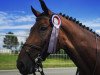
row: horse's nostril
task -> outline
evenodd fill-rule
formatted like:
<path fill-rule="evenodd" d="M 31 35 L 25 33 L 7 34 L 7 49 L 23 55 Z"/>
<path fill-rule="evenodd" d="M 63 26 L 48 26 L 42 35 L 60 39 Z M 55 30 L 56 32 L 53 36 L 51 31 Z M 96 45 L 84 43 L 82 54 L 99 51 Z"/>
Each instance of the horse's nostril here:
<path fill-rule="evenodd" d="M 29 62 L 28 64 L 22 61 L 18 61 L 17 64 L 17 68 L 18 68 L 20 73 L 24 75 L 30 74 L 33 73 L 33 68 L 31 64 Z"/>
<path fill-rule="evenodd" d="M 26 68 L 23 62 L 22 63 L 21 61 L 17 63 L 17 68 L 22 72 L 26 70 Z"/>
<path fill-rule="evenodd" d="M 25 66 L 21 61 L 20 65 L 20 69 L 21 67 L 23 71 L 25 68 Z"/>

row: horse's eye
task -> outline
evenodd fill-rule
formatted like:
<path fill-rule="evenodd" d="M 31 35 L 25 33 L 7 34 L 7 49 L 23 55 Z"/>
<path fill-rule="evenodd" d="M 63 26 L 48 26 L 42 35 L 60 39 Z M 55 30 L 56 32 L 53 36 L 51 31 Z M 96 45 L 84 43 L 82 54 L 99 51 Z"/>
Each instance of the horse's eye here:
<path fill-rule="evenodd" d="M 40 31 L 44 31 L 47 30 L 47 26 L 44 26 L 40 28 Z"/>

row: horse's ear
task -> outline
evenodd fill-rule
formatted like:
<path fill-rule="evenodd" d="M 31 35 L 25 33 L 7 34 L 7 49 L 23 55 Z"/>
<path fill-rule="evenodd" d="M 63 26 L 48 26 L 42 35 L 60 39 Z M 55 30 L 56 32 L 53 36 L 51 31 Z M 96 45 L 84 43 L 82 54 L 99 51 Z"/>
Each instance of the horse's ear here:
<path fill-rule="evenodd" d="M 43 11 L 48 15 L 51 15 L 52 13 L 48 8 L 43 0 L 39 0 Z"/>
<path fill-rule="evenodd" d="M 31 9 L 34 15 L 37 17 L 41 14 L 38 10 L 37 12 L 31 5 Z"/>

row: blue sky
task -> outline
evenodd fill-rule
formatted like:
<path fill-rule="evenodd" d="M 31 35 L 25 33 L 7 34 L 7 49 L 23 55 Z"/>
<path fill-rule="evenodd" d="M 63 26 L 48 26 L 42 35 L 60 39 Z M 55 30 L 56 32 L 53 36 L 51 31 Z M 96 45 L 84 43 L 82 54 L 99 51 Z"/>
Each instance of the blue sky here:
<path fill-rule="evenodd" d="M 100 5 L 100 0 L 58 0 L 60 1 L 55 0 L 51 1 L 52 0 L 44 0 L 50 9 L 54 11 L 55 12 L 62 12 L 68 14 L 66 13 L 73 15 L 71 16 L 79 17 L 79 16 L 83 17 L 87 16 L 91 18 L 97 17 L 100 16 L 99 14 L 100 12 L 100 7 L 99 9 Z M 32 14 L 30 8 L 31 5 L 33 5 L 33 7 L 41 11 L 41 8 L 38 0 L 0 0 L 0 11 L 10 12 L 19 11 L 24 11 L 28 13 L 26 14 Z"/>
<path fill-rule="evenodd" d="M 61 12 L 67 15 L 69 15 L 76 18 L 84 23 L 86 23 L 83 21 L 89 21 L 87 22 L 94 21 L 96 19 L 100 19 L 100 0 L 58 0 L 60 1 L 54 0 L 44 0 L 47 5 L 53 12 L 57 13 Z M 42 12 L 40 5 L 38 0 L 0 0 L 0 12 L 3 12 L 1 13 L 0 14 L 7 17 L 6 21 L 8 18 L 8 22 L 9 20 L 14 22 L 14 25 L 18 26 L 19 25 L 27 25 L 32 24 L 34 21 L 34 18 L 33 18 L 34 16 L 31 11 L 30 7 L 31 5 L 38 10 Z M 31 19 L 33 19 L 33 21 L 32 23 L 32 20 L 28 21 L 27 20 L 23 22 L 18 22 L 20 21 L 16 22 L 18 21 L 15 22 L 16 18 L 16 16 L 18 20 L 18 17 L 22 18 L 21 17 L 25 18 L 27 17 Z M 2 23 L 1 24 L 4 26 Z M 2 18 L 1 16 L 0 18 Z M 89 26 L 91 26 L 90 24 Z M 96 29 L 95 27 L 94 29 Z M 7 15 L 4 15 L 5 14 Z"/>
<path fill-rule="evenodd" d="M 29 31 L 29 30 L 34 23 L 35 21 L 35 17 L 32 13 L 30 8 L 31 4 L 33 7 L 41 12 L 42 12 L 39 1 L 37 0 L 0 0 L 0 34 L 4 34 L 10 31 L 14 32 L 14 34 L 19 35 L 28 35 Z M 100 34 L 100 0 L 44 0 L 49 9 L 56 13 L 57 13 L 61 12 L 65 14 L 73 17 L 76 18 L 84 24 L 85 24 L 97 32 L 99 32 Z M 21 38 L 18 40 L 22 40 Z"/>

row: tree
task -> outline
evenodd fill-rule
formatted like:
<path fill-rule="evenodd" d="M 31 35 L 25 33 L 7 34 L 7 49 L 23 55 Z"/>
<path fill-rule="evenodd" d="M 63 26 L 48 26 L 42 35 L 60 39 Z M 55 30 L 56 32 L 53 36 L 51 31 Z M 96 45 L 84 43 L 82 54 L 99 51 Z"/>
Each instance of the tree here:
<path fill-rule="evenodd" d="M 3 47 L 8 49 L 12 49 L 10 50 L 14 49 L 12 48 L 17 49 L 17 47 L 19 44 L 17 36 L 15 36 L 12 32 L 8 32 L 7 35 L 6 34 L 3 41 L 4 43 Z"/>
<path fill-rule="evenodd" d="M 24 44 L 22 41 L 20 45 L 20 50 L 21 50 Z"/>

